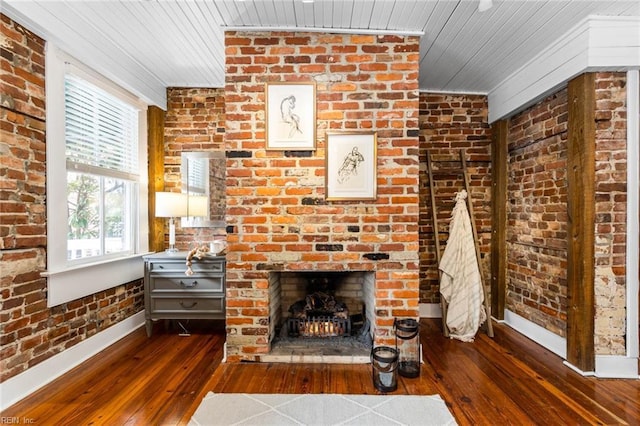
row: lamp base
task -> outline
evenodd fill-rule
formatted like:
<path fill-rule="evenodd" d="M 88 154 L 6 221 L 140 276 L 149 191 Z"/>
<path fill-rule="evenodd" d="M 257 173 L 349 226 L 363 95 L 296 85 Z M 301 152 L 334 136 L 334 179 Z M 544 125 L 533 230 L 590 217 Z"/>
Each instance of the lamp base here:
<path fill-rule="evenodd" d="M 175 253 L 178 251 L 175 247 L 175 222 L 173 217 L 170 218 L 169 227 L 169 248 L 164 251 L 167 253 Z"/>

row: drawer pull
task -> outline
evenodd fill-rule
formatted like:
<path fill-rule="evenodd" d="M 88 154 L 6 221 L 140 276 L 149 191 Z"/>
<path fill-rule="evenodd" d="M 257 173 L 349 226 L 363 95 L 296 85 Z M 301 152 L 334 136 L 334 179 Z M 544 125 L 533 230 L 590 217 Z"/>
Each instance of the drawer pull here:
<path fill-rule="evenodd" d="M 192 302 L 189 306 L 185 305 L 185 303 L 181 301 L 180 300 L 180 305 L 185 309 L 190 309 L 194 308 L 197 304 L 199 302 Z"/>
<path fill-rule="evenodd" d="M 183 287 L 188 288 L 192 288 L 196 286 L 197 286 L 198 283 L 197 280 L 195 280 L 190 283 L 184 283 L 181 279 L 180 281 L 180 285 Z"/>

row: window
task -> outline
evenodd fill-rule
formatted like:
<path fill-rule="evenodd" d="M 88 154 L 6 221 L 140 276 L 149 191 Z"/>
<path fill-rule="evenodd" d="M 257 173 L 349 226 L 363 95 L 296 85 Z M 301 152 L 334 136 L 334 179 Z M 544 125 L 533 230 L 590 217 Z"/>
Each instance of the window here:
<path fill-rule="evenodd" d="M 47 234 L 47 270 L 43 275 L 47 277 L 48 306 L 54 306 L 92 294 L 141 278 L 144 272 L 141 256 L 148 252 L 147 112 L 147 105 L 135 96 L 58 49 L 52 43 L 46 43 L 46 94 Z"/>
<path fill-rule="evenodd" d="M 135 238 L 135 219 L 137 215 L 136 193 L 139 182 L 138 165 L 138 128 L 137 110 L 133 107 L 75 75 L 68 72 L 65 76 L 65 135 L 67 179 L 67 260 L 92 260 L 117 254 L 132 254 Z"/>

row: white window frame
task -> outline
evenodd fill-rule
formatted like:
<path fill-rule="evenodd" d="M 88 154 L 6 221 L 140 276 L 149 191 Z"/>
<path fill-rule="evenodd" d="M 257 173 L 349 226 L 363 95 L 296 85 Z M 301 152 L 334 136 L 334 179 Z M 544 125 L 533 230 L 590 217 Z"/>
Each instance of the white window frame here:
<path fill-rule="evenodd" d="M 627 176 L 627 236 L 626 259 L 626 277 L 627 283 L 626 296 L 627 302 L 626 306 L 627 312 L 626 336 L 627 342 L 627 357 L 636 360 L 640 355 L 639 328 L 640 302 L 639 298 L 640 284 L 637 265 L 640 261 L 640 189 L 638 185 L 640 177 L 640 70 L 636 69 L 627 72 Z"/>
<path fill-rule="evenodd" d="M 61 51 L 51 43 L 47 43 L 45 60 L 46 96 L 47 102 L 46 113 L 47 247 L 47 271 L 42 274 L 48 280 L 47 305 L 51 307 L 87 296 L 143 277 L 144 271 L 141 256 L 148 253 L 148 185 L 147 162 L 147 104 L 84 65 L 79 61 Z M 72 67 L 73 73 L 111 94 L 120 98 L 139 109 L 139 170 L 140 181 L 138 187 L 138 231 L 132 254 L 111 259 L 104 259 L 94 262 L 79 264 L 67 260 L 67 227 L 60 224 L 67 224 L 67 198 L 65 138 L 64 76 L 68 67 Z"/>

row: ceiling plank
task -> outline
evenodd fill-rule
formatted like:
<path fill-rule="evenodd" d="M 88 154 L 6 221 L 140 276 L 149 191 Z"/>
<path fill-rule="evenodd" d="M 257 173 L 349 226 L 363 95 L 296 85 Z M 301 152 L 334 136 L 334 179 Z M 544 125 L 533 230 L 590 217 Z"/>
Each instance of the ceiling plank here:
<path fill-rule="evenodd" d="M 293 7 L 295 13 L 296 21 L 296 27 L 309 27 L 313 28 L 315 26 L 314 21 L 314 3 L 304 3 L 301 1 L 292 1 Z"/>
<path fill-rule="evenodd" d="M 142 64 L 128 54 L 124 54 L 121 48 L 115 45 L 101 33 L 97 31 L 73 10 L 69 5 L 58 2 L 53 3 L 29 1 L 9 4 L 3 4 L 3 13 L 23 23 L 29 28 L 38 32 L 40 36 L 122 87 L 149 103 L 154 104 L 162 108 L 166 108 L 166 91 L 162 81 Z"/>
<path fill-rule="evenodd" d="M 433 1 L 428 2 L 400 2 L 400 8 L 395 8 L 389 20 L 389 29 L 410 30 L 422 30 L 425 23 L 432 14 L 437 3 Z"/>
<path fill-rule="evenodd" d="M 177 72 L 173 76 L 171 80 L 167 82 L 170 86 L 181 85 L 179 81 L 200 80 L 207 77 L 201 69 L 205 63 L 199 50 L 193 46 L 192 41 L 187 32 L 188 24 L 183 21 L 177 21 L 176 16 L 179 12 L 171 2 L 135 2 L 142 5 L 143 18 L 145 16 L 151 17 L 156 28 L 155 34 L 156 36 L 155 42 L 162 46 L 164 50 L 162 57 L 173 56 L 181 60 L 173 62 Z"/>
<path fill-rule="evenodd" d="M 249 23 L 242 22 L 242 15 L 237 6 L 237 2 L 230 0 L 220 0 L 215 2 L 211 2 L 213 7 L 217 9 L 223 20 L 225 26 L 230 27 L 249 25 Z"/>
<path fill-rule="evenodd" d="M 173 84 L 197 87 L 224 87 L 224 32 L 226 28 L 303 29 L 307 27 L 317 29 L 363 30 L 423 32 L 420 43 L 420 66 L 419 85 L 422 90 L 483 93 L 493 90 L 524 66 L 529 59 L 563 36 L 589 15 L 640 16 L 640 2 L 628 0 L 554 0 L 496 1 L 490 10 L 478 13 L 476 0 L 317 0 L 313 3 L 305 3 L 301 0 L 165 0 L 143 1 L 117 0 L 68 1 L 52 0 L 3 0 L 7 4 L 25 12 L 21 14 L 28 27 L 59 40 L 63 49 L 103 68 L 103 73 L 110 73 L 145 92 L 153 91 L 155 99 L 167 97 L 162 88 Z"/>
<path fill-rule="evenodd" d="M 219 53 L 224 51 L 224 32 L 221 28 L 221 20 L 213 20 L 207 17 L 208 11 L 204 10 L 205 2 L 184 2 L 182 6 L 186 14 L 190 14 L 193 21 L 198 23 L 196 27 L 200 29 L 199 34 L 209 53 L 220 66 L 224 66 L 224 57 Z"/>
<path fill-rule="evenodd" d="M 354 10 L 354 0 L 334 0 L 333 3 L 334 16 L 332 28 L 349 28 L 353 16 Z"/>
<path fill-rule="evenodd" d="M 211 54 L 206 41 L 201 37 L 208 31 L 201 24 L 197 17 L 190 13 L 187 2 L 183 3 L 175 2 L 160 2 L 159 4 L 162 9 L 160 13 L 163 19 L 165 31 L 169 37 L 175 38 L 178 43 L 178 47 L 172 54 L 177 55 L 182 55 L 184 62 L 180 64 L 180 73 L 169 82 L 173 86 L 185 86 L 190 81 L 206 81 L 212 63 L 218 63 L 218 68 L 223 67 L 223 61 Z M 190 46 L 186 50 L 180 46 Z"/>
<path fill-rule="evenodd" d="M 421 62 L 424 62 L 426 56 L 433 46 L 437 39 L 439 34 L 444 31 L 445 26 L 453 12 L 457 6 L 457 4 L 453 2 L 436 2 L 433 12 L 429 15 L 428 19 L 422 28 L 425 34 L 421 39 L 420 48 Z"/>
<path fill-rule="evenodd" d="M 504 56 L 510 54 L 517 38 L 531 13 L 535 13 L 543 4 L 538 2 L 507 2 L 480 15 L 478 20 L 479 26 L 476 30 L 476 43 L 469 43 L 460 47 L 460 56 L 466 59 L 466 63 L 462 64 L 454 74 L 450 75 L 449 80 L 442 84 L 446 87 L 453 87 L 460 85 L 470 87 L 483 86 L 495 71 L 495 66 L 490 69 L 473 72 L 470 68 L 473 64 L 481 61 L 494 64 Z"/>
<path fill-rule="evenodd" d="M 385 30 L 389 29 L 389 20 L 392 13 L 395 9 L 397 3 L 393 1 L 378 0 L 374 2 L 368 29 Z"/>
<path fill-rule="evenodd" d="M 351 20 L 349 28 L 360 29 L 368 29 L 371 21 L 371 17 L 375 0 L 358 0 L 357 3 L 358 7 L 351 16 Z"/>
<path fill-rule="evenodd" d="M 455 69 L 460 65 L 461 59 L 456 53 L 457 46 L 455 43 L 459 33 L 466 33 L 464 28 L 470 21 L 472 17 L 477 10 L 477 6 L 469 2 L 460 2 L 452 11 L 447 20 L 447 31 L 442 31 L 437 34 L 433 42 L 426 53 L 421 59 L 421 63 L 428 64 L 428 67 L 436 67 L 436 63 L 440 68 Z M 429 77 L 431 84 L 438 86 L 442 85 L 446 80 L 446 75 L 442 73 L 434 74 Z M 473 43 L 472 39 L 466 42 Z"/>

